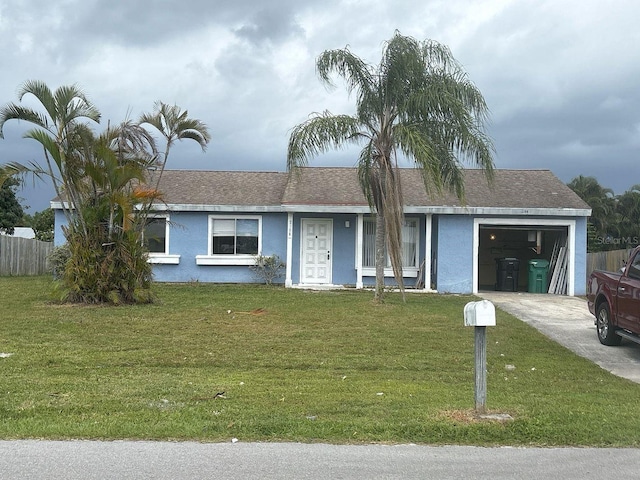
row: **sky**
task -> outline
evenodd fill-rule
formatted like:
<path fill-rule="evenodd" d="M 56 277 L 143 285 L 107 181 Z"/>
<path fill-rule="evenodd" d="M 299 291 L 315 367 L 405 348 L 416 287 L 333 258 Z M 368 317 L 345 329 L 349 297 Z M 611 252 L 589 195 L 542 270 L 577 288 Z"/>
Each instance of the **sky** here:
<path fill-rule="evenodd" d="M 338 80 L 335 89 L 327 89 L 315 74 L 315 60 L 323 50 L 347 48 L 370 64 L 379 64 L 384 44 L 397 31 L 420 40 L 433 39 L 448 46 L 482 93 L 491 111 L 487 131 L 494 143 L 496 168 L 549 169 L 565 183 L 579 175 L 595 176 L 601 184 L 619 194 L 640 182 L 640 55 L 640 3 L 636 0 L 319 0 L 55 0 L 0 0 L 0 105 L 18 101 L 17 90 L 27 80 L 42 80 L 53 89 L 63 85 L 78 84 L 103 114 L 99 132 L 109 120 L 114 123 L 151 111 L 156 100 L 178 105 L 208 125 L 213 138 L 204 154 L 196 142 L 184 141 L 172 148 L 167 168 L 182 169 L 285 171 L 290 130 L 314 112 L 354 113 L 355 100 Z M 22 138 L 29 125 L 10 120 L 0 141 L 0 163 L 43 161 L 43 154 L 36 141 Z M 28 179 L 18 195 L 31 212 L 43 210 L 54 195 L 51 186 Z M 330 151 L 310 161 L 312 166 L 354 166 L 358 150 Z M 25 96 L 24 105 L 36 106 Z"/>

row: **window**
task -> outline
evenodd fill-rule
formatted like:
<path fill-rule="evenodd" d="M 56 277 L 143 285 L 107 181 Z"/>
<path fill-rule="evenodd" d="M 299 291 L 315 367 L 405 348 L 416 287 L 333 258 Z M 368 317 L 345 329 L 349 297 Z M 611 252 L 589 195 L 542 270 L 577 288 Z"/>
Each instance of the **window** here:
<path fill-rule="evenodd" d="M 222 219 L 224 218 L 211 218 L 212 245 L 212 255 L 240 255 L 244 254 L 249 255 L 258 255 L 258 239 L 259 223 L 258 219 L 244 218 Z"/>
<path fill-rule="evenodd" d="M 162 217 L 156 217 L 147 219 L 143 234 L 143 241 L 148 250 L 152 254 L 157 253 L 164 254 L 168 253 L 167 248 L 168 244 L 167 239 L 167 219 Z"/>
<path fill-rule="evenodd" d="M 404 224 L 402 228 L 402 264 L 403 268 L 418 268 L 418 229 L 419 223 L 417 218 L 405 218 Z M 369 217 L 364 219 L 363 226 L 363 268 L 375 268 L 375 244 L 376 222 L 375 218 Z M 390 269 L 391 265 L 389 256 L 387 254 L 385 267 Z"/>
<path fill-rule="evenodd" d="M 638 280 L 640 279 L 640 253 L 635 256 L 629 268 L 628 275 L 631 278 Z"/>
<path fill-rule="evenodd" d="M 179 264 L 180 255 L 169 255 L 169 226 L 170 224 L 168 216 L 152 216 L 147 219 L 143 232 L 142 241 L 149 251 L 149 255 L 148 259 L 149 263 L 158 264 Z"/>
<path fill-rule="evenodd" d="M 226 216 L 218 215 L 209 217 L 209 227 L 208 254 L 195 256 L 198 265 L 252 265 L 255 261 L 255 257 L 261 250 L 261 237 L 262 221 L 260 216 Z"/>

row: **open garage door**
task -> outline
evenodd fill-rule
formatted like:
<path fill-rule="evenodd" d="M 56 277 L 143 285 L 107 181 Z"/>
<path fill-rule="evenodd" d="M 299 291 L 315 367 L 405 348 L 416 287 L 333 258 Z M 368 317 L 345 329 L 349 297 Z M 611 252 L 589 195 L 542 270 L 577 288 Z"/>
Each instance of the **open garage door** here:
<path fill-rule="evenodd" d="M 573 231 L 570 225 L 539 223 L 524 223 L 522 218 L 511 224 L 508 220 L 502 222 L 492 218 L 490 223 L 476 222 L 476 246 L 475 291 L 496 291 L 566 294 L 573 295 L 573 268 L 572 255 Z"/>

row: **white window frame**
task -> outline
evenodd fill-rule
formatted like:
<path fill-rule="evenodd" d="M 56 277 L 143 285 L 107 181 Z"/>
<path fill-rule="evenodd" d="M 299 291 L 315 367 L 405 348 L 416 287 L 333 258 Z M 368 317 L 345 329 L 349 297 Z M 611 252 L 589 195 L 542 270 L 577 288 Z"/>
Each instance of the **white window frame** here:
<path fill-rule="evenodd" d="M 161 219 L 165 220 L 165 252 L 149 252 L 147 262 L 153 264 L 179 264 L 180 259 L 180 255 L 173 255 L 169 254 L 170 248 L 170 217 L 166 214 L 154 214 L 148 216 L 146 220 Z M 144 237 L 144 229 L 143 231 L 143 239 Z"/>
<path fill-rule="evenodd" d="M 196 265 L 255 265 L 256 256 L 261 254 L 262 250 L 262 216 L 240 215 L 209 215 L 208 219 L 207 255 L 196 255 Z M 258 220 L 258 250 L 257 254 L 213 254 L 213 220 Z"/>
<path fill-rule="evenodd" d="M 405 221 L 410 221 L 415 222 L 414 237 L 416 251 L 415 256 L 415 265 L 411 266 L 402 266 L 403 273 L 403 277 L 417 277 L 419 268 L 420 227 L 420 217 L 405 217 Z M 362 260 L 363 264 L 362 269 L 362 276 L 365 277 L 376 276 L 375 266 L 364 266 L 364 255 L 362 255 Z M 362 241 L 362 248 L 364 248 L 364 230 L 365 232 L 364 224 L 368 222 L 373 222 L 375 225 L 375 217 L 369 216 L 363 218 Z M 393 270 L 391 267 L 385 267 L 384 272 L 384 277 L 394 277 Z M 387 262 L 389 262 L 389 258 L 387 254 Z"/>

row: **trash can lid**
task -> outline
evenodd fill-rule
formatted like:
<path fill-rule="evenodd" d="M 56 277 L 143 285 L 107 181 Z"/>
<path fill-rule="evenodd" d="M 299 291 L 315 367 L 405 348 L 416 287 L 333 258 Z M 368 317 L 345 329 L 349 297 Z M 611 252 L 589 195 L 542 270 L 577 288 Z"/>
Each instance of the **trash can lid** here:
<path fill-rule="evenodd" d="M 545 259 L 533 259 L 529 261 L 529 265 L 533 266 L 542 267 L 546 267 L 549 265 L 549 261 Z"/>

